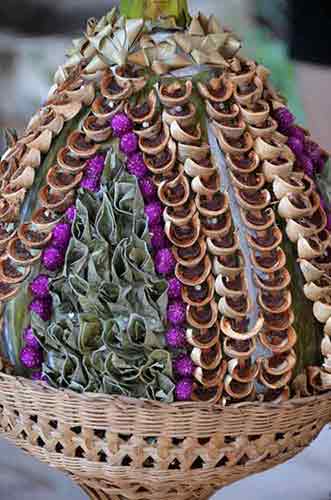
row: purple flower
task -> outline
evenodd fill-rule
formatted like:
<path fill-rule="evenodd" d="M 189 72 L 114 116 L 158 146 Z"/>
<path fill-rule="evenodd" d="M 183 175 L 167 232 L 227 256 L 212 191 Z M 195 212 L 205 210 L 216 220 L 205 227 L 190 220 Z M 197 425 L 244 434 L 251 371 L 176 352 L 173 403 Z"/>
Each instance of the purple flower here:
<path fill-rule="evenodd" d="M 315 163 L 317 163 L 321 157 L 322 153 L 321 149 L 318 144 L 308 139 L 305 142 L 304 147 L 304 151 L 306 155 L 310 157 L 311 160 Z"/>
<path fill-rule="evenodd" d="M 168 280 L 168 298 L 171 299 L 177 299 L 181 298 L 182 287 L 182 283 L 175 277 L 173 277 Z"/>
<path fill-rule="evenodd" d="M 39 316 L 43 321 L 48 321 L 51 319 L 52 311 L 52 299 L 50 295 L 48 297 L 41 299 L 37 298 L 32 301 L 29 306 L 29 311 L 33 312 Z"/>
<path fill-rule="evenodd" d="M 144 177 L 140 179 L 139 180 L 139 186 L 143 197 L 145 201 L 154 201 L 156 197 L 157 193 L 157 189 L 151 177 L 149 175 L 148 177 Z"/>
<path fill-rule="evenodd" d="M 192 375 L 194 371 L 194 364 L 190 356 L 186 354 L 182 354 L 176 358 L 173 363 L 173 366 L 176 373 L 177 374 L 182 377 L 188 377 Z"/>
<path fill-rule="evenodd" d="M 306 141 L 305 140 L 305 136 L 304 132 L 300 127 L 296 126 L 292 125 L 294 126 L 290 126 L 286 131 L 288 136 L 290 137 L 294 137 L 302 142 Z"/>
<path fill-rule="evenodd" d="M 39 370 L 34 372 L 31 375 L 31 379 L 35 381 L 46 381 L 46 377 L 44 375 L 42 371 Z"/>
<path fill-rule="evenodd" d="M 179 381 L 176 385 L 175 392 L 177 401 L 188 401 L 191 399 L 193 390 L 193 383 L 191 379 L 187 378 L 183 378 L 183 379 Z"/>
<path fill-rule="evenodd" d="M 168 329 L 165 335 L 166 342 L 169 347 L 176 349 L 182 347 L 186 346 L 186 336 L 185 329 L 181 327 L 170 327 L 172 328 Z"/>
<path fill-rule="evenodd" d="M 289 137 L 287 143 L 290 148 L 296 156 L 298 156 L 302 154 L 304 149 L 303 142 L 295 137 Z"/>
<path fill-rule="evenodd" d="M 159 274 L 166 275 L 173 273 L 174 269 L 175 269 L 176 261 L 171 250 L 167 248 L 163 248 L 158 251 L 155 258 L 155 264 L 156 270 Z"/>
<path fill-rule="evenodd" d="M 154 250 L 158 250 L 165 247 L 166 245 L 166 236 L 163 227 L 159 225 L 154 225 L 150 227 L 151 239 L 151 244 Z"/>
<path fill-rule="evenodd" d="M 43 274 L 39 274 L 31 283 L 29 289 L 30 287 L 30 290 L 31 294 L 38 298 L 43 298 L 49 295 L 49 278 L 47 275 Z"/>
<path fill-rule="evenodd" d="M 293 114 L 284 106 L 277 109 L 274 114 L 275 118 L 277 121 L 281 129 L 284 130 L 288 129 L 294 122 L 295 118 Z"/>
<path fill-rule="evenodd" d="M 303 153 L 300 156 L 299 154 L 298 160 L 306 175 L 310 176 L 308 177 L 313 177 L 314 175 L 314 166 L 313 162 L 310 158 L 310 157 Z"/>
<path fill-rule="evenodd" d="M 68 221 L 68 222 L 72 223 L 75 219 L 77 212 L 77 210 L 75 206 L 73 205 L 67 209 L 66 213 L 66 217 Z"/>
<path fill-rule="evenodd" d="M 26 346 L 21 350 L 20 355 L 20 360 L 23 365 L 28 368 L 31 369 L 39 368 L 41 366 L 43 358 L 41 349 L 35 349 L 29 346 Z"/>
<path fill-rule="evenodd" d="M 114 135 L 118 137 L 120 137 L 127 133 L 131 131 L 133 127 L 133 124 L 129 117 L 125 114 L 125 113 L 121 112 L 115 115 L 111 120 L 111 126 L 113 130 Z"/>
<path fill-rule="evenodd" d="M 31 329 L 31 326 L 25 329 L 23 333 L 23 338 L 27 346 L 36 349 L 40 348 L 40 345 L 37 338 L 34 333 L 32 327 Z"/>
<path fill-rule="evenodd" d="M 100 189 L 100 184 L 99 180 L 91 178 L 85 177 L 81 180 L 80 187 L 92 192 L 98 192 Z"/>
<path fill-rule="evenodd" d="M 128 132 L 121 137 L 120 144 L 120 148 L 123 153 L 128 156 L 133 153 L 137 151 L 138 145 L 138 139 L 136 135 L 132 132 Z"/>
<path fill-rule="evenodd" d="M 186 305 L 181 301 L 175 301 L 168 306 L 167 315 L 168 321 L 172 324 L 176 326 L 185 323 L 186 317 Z"/>
<path fill-rule="evenodd" d="M 87 169 L 86 172 L 87 176 L 95 178 L 100 176 L 102 174 L 104 167 L 105 162 L 105 158 L 103 155 L 99 154 L 100 155 L 96 155 L 89 160 L 87 165 Z"/>
<path fill-rule="evenodd" d="M 162 206 L 160 202 L 156 201 L 148 203 L 145 207 L 145 213 L 148 219 L 149 226 L 150 225 L 154 225 L 159 223 L 161 219 L 162 213 Z"/>
<path fill-rule="evenodd" d="M 140 151 L 129 156 L 127 166 L 129 173 L 135 176 L 139 179 L 143 177 L 147 174 L 148 170 L 145 164 L 144 160 L 143 155 Z"/>
<path fill-rule="evenodd" d="M 51 242 L 52 246 L 57 248 L 61 250 L 65 250 L 68 246 L 71 235 L 71 228 L 70 224 L 66 223 L 60 223 L 55 226 L 55 227 L 52 232 L 52 238 Z"/>
<path fill-rule="evenodd" d="M 50 246 L 43 251 L 42 256 L 42 262 L 45 268 L 50 271 L 55 271 L 59 269 L 63 266 L 64 262 L 64 255 L 62 251 L 57 248 Z"/>
<path fill-rule="evenodd" d="M 100 189 L 100 179 L 104 168 L 105 160 L 103 155 L 100 154 L 95 156 L 88 161 L 88 165 L 85 171 L 84 176 L 80 184 L 81 187 L 87 190 L 94 192 L 98 192 Z"/>

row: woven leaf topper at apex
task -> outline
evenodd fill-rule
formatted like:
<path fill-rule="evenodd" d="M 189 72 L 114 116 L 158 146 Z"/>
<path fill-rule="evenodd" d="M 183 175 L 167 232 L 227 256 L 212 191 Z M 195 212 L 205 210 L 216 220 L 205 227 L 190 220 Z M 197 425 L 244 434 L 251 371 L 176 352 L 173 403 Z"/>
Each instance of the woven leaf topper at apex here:
<path fill-rule="evenodd" d="M 92 18 L 88 20 L 85 35 L 81 38 L 73 40 L 73 47 L 67 51 L 69 58 L 65 66 L 60 67 L 56 75 L 56 81 L 64 81 L 66 77 L 66 68 L 76 65 L 84 61 L 89 61 L 85 69 L 86 73 L 93 73 L 98 70 L 104 69 L 115 64 L 124 64 L 129 50 L 141 32 L 144 26 L 144 21 L 141 19 L 126 19 L 123 17 L 118 17 L 116 7 L 107 14 L 101 18 L 99 22 Z"/>
<path fill-rule="evenodd" d="M 227 59 L 232 57 L 239 51 L 241 44 L 237 36 L 230 32 L 222 29 L 216 18 L 212 15 L 208 18 L 201 14 L 193 17 L 187 30 L 177 26 L 173 17 L 163 18 L 156 21 L 145 21 L 141 19 L 127 19 L 118 16 L 116 9 L 113 9 L 98 22 L 94 18 L 88 21 L 84 37 L 73 41 L 73 46 L 68 52 L 69 58 L 65 65 L 60 67 L 55 76 L 55 82 L 60 83 L 66 79 L 68 71 L 74 66 L 84 62 L 84 72 L 89 75 L 113 65 L 122 65 L 129 62 L 148 68 L 158 75 L 166 74 L 174 70 L 192 66 L 196 63 L 223 67 L 229 67 Z M 166 29 L 165 36 L 155 38 L 152 32 L 156 28 Z M 145 29 L 152 34 L 145 34 Z"/>
<path fill-rule="evenodd" d="M 47 353 L 43 370 L 52 384 L 81 391 L 88 390 L 162 400 L 170 403 L 173 399 L 172 368 L 170 354 L 163 350 L 164 319 L 167 306 L 167 283 L 156 275 L 153 262 L 147 244 L 148 234 L 141 197 L 135 178 L 123 173 L 108 194 L 103 193 L 102 197 L 83 191 L 79 194 L 76 205 L 77 212 L 63 274 L 52 280 L 51 286 L 55 316 L 52 322 L 47 325 L 36 315 L 32 315 L 32 324 Z M 105 234 L 105 227 L 111 229 Z"/>
<path fill-rule="evenodd" d="M 161 75 L 177 69 L 184 68 L 195 64 L 228 67 L 229 65 L 226 59 L 234 56 L 240 49 L 241 43 L 237 37 L 231 32 L 223 31 L 217 20 L 213 15 L 207 18 L 201 14 L 192 18 L 190 25 L 187 30 L 177 30 L 173 36 L 162 37 L 159 40 L 152 35 L 143 35 L 140 41 L 141 50 L 136 51 L 128 55 L 128 61 L 133 63 L 151 68 L 153 72 Z"/>

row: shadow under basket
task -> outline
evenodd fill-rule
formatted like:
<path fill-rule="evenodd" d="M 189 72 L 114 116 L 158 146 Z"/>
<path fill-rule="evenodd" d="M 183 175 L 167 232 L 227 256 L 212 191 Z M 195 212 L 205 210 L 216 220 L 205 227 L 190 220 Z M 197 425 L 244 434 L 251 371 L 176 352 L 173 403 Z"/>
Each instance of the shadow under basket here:
<path fill-rule="evenodd" d="M 92 499 L 133 500 L 180 500 L 207 499 L 224 486 L 248 476 L 268 469 L 287 460 L 297 454 L 313 440 L 331 419 L 331 393 L 303 399 L 294 399 L 280 404 L 243 403 L 223 408 L 196 403 L 180 403 L 169 405 L 146 401 L 95 394 L 81 394 L 53 389 L 42 384 L 0 373 L 0 432 L 18 446 L 40 460 L 69 474 Z"/>

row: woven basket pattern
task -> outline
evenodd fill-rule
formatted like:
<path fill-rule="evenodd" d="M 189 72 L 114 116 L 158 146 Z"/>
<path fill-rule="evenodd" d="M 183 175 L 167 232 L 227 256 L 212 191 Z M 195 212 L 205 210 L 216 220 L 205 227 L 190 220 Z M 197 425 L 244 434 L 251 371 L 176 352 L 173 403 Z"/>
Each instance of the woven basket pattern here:
<path fill-rule="evenodd" d="M 265 470 L 294 456 L 312 441 L 331 418 L 331 394 L 291 401 L 277 405 L 269 404 L 245 403 L 224 408 L 194 403 L 167 405 L 143 401 L 91 394 L 81 395 L 66 391 L 60 391 L 22 379 L 0 374 L 0 431 L 20 447 L 41 460 L 70 474 L 93 499 L 137 500 L 168 499 L 190 500 L 196 498 L 207 498 L 220 488 L 251 474 Z"/>

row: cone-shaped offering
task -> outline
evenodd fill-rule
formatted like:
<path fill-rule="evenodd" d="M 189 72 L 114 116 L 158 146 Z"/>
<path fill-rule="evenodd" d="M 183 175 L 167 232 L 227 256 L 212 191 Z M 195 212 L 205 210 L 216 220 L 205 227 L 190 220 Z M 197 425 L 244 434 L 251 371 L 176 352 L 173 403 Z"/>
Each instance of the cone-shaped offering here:
<path fill-rule="evenodd" d="M 166 12 L 161 2 L 147 2 L 146 12 L 136 12 L 141 2 L 122 3 L 122 17 L 114 10 L 99 21 L 89 21 L 84 37 L 74 43 L 67 62 L 56 72 L 55 82 L 44 105 L 35 114 L 21 138 L 10 135 L 9 148 L 1 159 L 0 293 L 2 321 L 2 349 L 20 375 L 41 379 L 54 387 L 170 402 L 191 400 L 204 402 L 283 401 L 293 395 L 293 382 L 308 372 L 307 395 L 331 388 L 331 253 L 330 212 L 319 180 L 329 157 L 297 123 L 283 100 L 271 86 L 266 68 L 240 55 L 240 41 L 232 32 L 224 31 L 213 15 L 209 19 L 201 14 L 189 19 L 185 2 L 168 2 Z"/>

